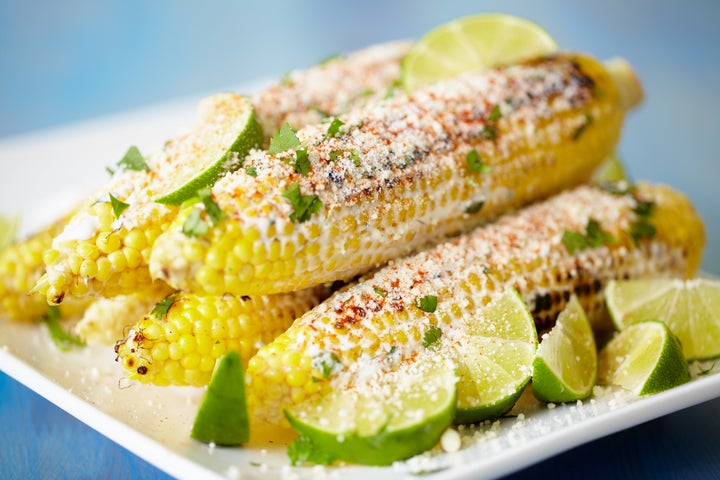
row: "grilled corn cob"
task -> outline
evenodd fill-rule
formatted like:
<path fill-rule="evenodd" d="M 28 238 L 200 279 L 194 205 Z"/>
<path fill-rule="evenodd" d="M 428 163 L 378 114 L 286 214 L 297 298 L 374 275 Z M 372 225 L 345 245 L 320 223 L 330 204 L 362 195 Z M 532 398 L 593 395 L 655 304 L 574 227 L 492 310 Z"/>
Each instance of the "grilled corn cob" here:
<path fill-rule="evenodd" d="M 509 287 L 515 287 L 530 307 L 540 332 L 550 327 L 572 293 L 577 294 L 595 328 L 603 328 L 602 289 L 609 279 L 658 275 L 691 276 L 697 268 L 704 243 L 703 225 L 689 201 L 681 194 L 666 187 L 641 184 L 631 194 L 615 195 L 594 187 L 582 186 L 502 218 L 494 223 L 415 255 L 394 262 L 357 284 L 335 295 L 294 322 L 292 326 L 272 343 L 262 348 L 250 361 L 247 372 L 249 405 L 257 417 L 275 423 L 280 422 L 283 409 L 343 385 L 349 378 L 377 368 L 391 368 L 422 349 L 424 333 L 433 325 L 442 331 L 441 339 L 452 339 L 464 325 L 471 325 L 476 313 Z M 436 296 L 436 308 L 422 310 L 422 298 Z"/>
<path fill-rule="evenodd" d="M 370 47 L 344 56 L 334 57 L 312 68 L 290 72 L 282 81 L 259 92 L 251 97 L 258 120 L 268 138 L 285 123 L 289 123 L 293 128 L 301 128 L 306 125 L 318 123 L 325 117 L 342 113 L 364 104 L 392 95 L 400 79 L 400 64 L 402 58 L 410 48 L 410 42 L 397 41 Z"/>
<path fill-rule="evenodd" d="M 177 212 L 177 208 L 153 202 L 180 169 L 192 158 L 195 151 L 204 147 L 195 143 L 202 129 L 208 130 L 223 119 L 226 110 L 215 99 L 238 101 L 242 97 L 235 95 L 221 95 L 204 102 L 200 107 L 201 124 L 197 133 L 180 136 L 167 143 L 163 150 L 146 159 L 152 170 L 128 171 L 120 174 L 105 188 L 96 194 L 93 203 L 73 218 L 65 234 L 58 236 L 46 258 L 48 273 L 36 290 L 45 294 L 49 303 L 59 304 L 67 296 L 81 297 L 96 294 L 108 296 L 131 293 L 151 285 L 147 267 L 149 250 L 159 233 L 165 230 Z M 259 92 L 252 97 L 258 121 L 271 134 L 279 123 L 287 121 L 297 126 L 320 119 L 325 115 L 335 115 L 355 105 L 384 95 L 399 77 L 400 58 L 410 46 L 405 42 L 397 42 L 370 48 L 304 71 L 292 72 L 287 80 Z M 130 205 L 116 218 L 108 194 Z"/>
<path fill-rule="evenodd" d="M 625 109 L 612 75 L 590 56 L 566 54 L 453 79 L 408 96 L 396 97 L 340 117 L 327 124 L 309 126 L 297 132 L 296 152 L 291 149 L 274 154 L 254 150 L 244 162 L 257 176 L 238 171 L 219 180 L 213 188 L 214 201 L 228 217 L 203 236 L 189 236 L 182 230 L 194 208 L 188 208 L 173 227 L 157 240 L 151 256 L 151 274 L 177 288 L 206 293 L 265 294 L 296 290 L 334 280 L 347 279 L 429 242 L 470 228 L 512 209 L 588 179 L 592 171 L 616 146 Z M 636 94 L 627 101 L 629 106 L 641 95 L 634 76 L 625 74 L 616 81 Z M 307 172 L 297 165 L 307 159 Z"/>
<path fill-rule="evenodd" d="M 126 295 L 120 295 L 109 298 L 97 298 L 88 306 L 79 322 L 74 327 L 75 333 L 87 344 L 94 344 L 113 345 L 116 341 L 124 336 L 128 329 L 153 308 L 155 304 L 172 292 L 170 288 L 163 284 L 159 284 L 153 288 Z"/>
<path fill-rule="evenodd" d="M 228 350 L 237 350 L 245 365 L 261 346 L 271 341 L 291 324 L 293 320 L 312 308 L 327 296 L 328 290 L 322 287 L 297 292 L 270 296 L 236 297 L 231 295 L 215 296 L 200 296 L 189 293 L 176 293 L 166 298 L 150 313 L 132 327 L 126 337 L 116 344 L 117 359 L 125 369 L 130 379 L 161 385 L 204 385 L 208 383 L 216 360 Z"/>
<path fill-rule="evenodd" d="M 43 254 L 51 245 L 53 237 L 61 231 L 64 226 L 66 219 L 56 222 L 25 239 L 12 244 L 0 253 L 0 316 L 7 317 L 13 320 L 21 320 L 34 321 L 39 319 L 47 313 L 48 305 L 42 296 L 30 295 L 30 291 L 45 271 L 45 266 L 43 262 Z M 78 314 L 88 302 L 76 301 L 65 305 L 62 312 L 65 316 Z"/>

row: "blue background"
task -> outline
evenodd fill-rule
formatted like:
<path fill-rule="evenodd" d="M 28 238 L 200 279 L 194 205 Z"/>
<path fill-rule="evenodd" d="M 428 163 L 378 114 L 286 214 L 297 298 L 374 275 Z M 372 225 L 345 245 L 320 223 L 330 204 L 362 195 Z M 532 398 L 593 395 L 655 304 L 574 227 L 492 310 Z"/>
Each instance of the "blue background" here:
<path fill-rule="evenodd" d="M 501 10 L 535 20 L 552 33 L 562 48 L 592 52 L 601 59 L 621 54 L 634 65 L 646 89 L 646 102 L 629 116 L 619 151 L 633 177 L 668 183 L 688 193 L 705 219 L 709 237 L 702 269 L 720 275 L 720 212 L 716 207 L 720 177 L 720 94 L 720 30 L 720 2 L 686 0 L 577 2 L 553 0 L 499 1 L 301 1 L 252 2 L 226 1 L 187 2 L 164 0 L 141 1 L 37 0 L 31 2 L 0 0 L 0 138 L 49 128 L 184 96 L 226 90 L 247 81 L 310 65 L 329 55 L 392 39 L 416 38 L 437 24 L 470 13 Z M 93 478 L 97 476 L 159 478 L 164 475 L 0 374 L 0 477 Z M 712 478 L 720 473 L 720 458 L 715 439 L 720 438 L 720 401 L 714 401 L 607 438 L 552 459 L 518 475 L 617 476 Z M 9 180 L 0 173 L 0 187 Z"/>

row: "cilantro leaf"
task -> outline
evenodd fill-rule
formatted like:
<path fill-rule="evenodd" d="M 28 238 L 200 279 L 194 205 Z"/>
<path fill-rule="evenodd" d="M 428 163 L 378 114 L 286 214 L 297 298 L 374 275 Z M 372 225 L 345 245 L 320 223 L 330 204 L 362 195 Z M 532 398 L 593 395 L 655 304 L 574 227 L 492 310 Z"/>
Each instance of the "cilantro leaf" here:
<path fill-rule="evenodd" d="M 464 211 L 467 214 L 474 214 L 480 211 L 484 205 L 485 201 L 480 200 L 482 201 L 477 201 L 470 204 Z"/>
<path fill-rule="evenodd" d="M 200 237 L 205 235 L 209 229 L 209 225 L 202 218 L 200 208 L 194 208 L 190 213 L 183 225 L 182 232 L 188 237 Z"/>
<path fill-rule="evenodd" d="M 587 248 L 587 242 L 585 236 L 581 233 L 569 230 L 565 230 L 563 234 L 562 241 L 568 251 L 571 255 L 578 251 L 582 250 Z"/>
<path fill-rule="evenodd" d="M 350 158 L 355 166 L 358 167 L 361 165 L 361 158 L 358 150 L 357 149 L 353 149 L 349 151 L 350 153 Z"/>
<path fill-rule="evenodd" d="M 257 172 L 255 166 L 249 166 L 245 168 L 245 170 L 246 174 L 253 177 L 257 177 Z"/>
<path fill-rule="evenodd" d="M 331 122 L 328 127 L 327 131 L 324 138 L 328 138 L 336 136 L 339 134 L 340 129 L 345 123 L 338 118 L 336 116 Z"/>
<path fill-rule="evenodd" d="M 427 295 L 418 299 L 417 299 L 415 303 L 416 307 L 423 311 L 428 313 L 432 313 L 436 310 L 438 302 L 438 297 L 434 295 Z"/>
<path fill-rule="evenodd" d="M 314 111 L 320 115 L 321 117 L 326 118 L 330 116 L 330 113 L 326 111 L 315 105 L 308 105 L 307 108 L 309 110 Z"/>
<path fill-rule="evenodd" d="M 268 149 L 268 153 L 272 154 L 288 150 L 302 145 L 295 132 L 288 123 L 284 123 L 281 127 L 273 136 Z"/>
<path fill-rule="evenodd" d="M 325 65 L 332 62 L 343 58 L 343 55 L 339 54 L 335 53 L 337 54 L 332 54 L 320 60 L 317 65 Z"/>
<path fill-rule="evenodd" d="M 497 138 L 497 131 L 495 126 L 491 124 L 484 126 L 481 133 L 485 138 L 493 142 L 495 142 Z"/>
<path fill-rule="evenodd" d="M 154 307 L 150 313 L 150 315 L 154 315 L 159 321 L 164 317 L 165 317 L 170 309 L 174 304 L 179 293 L 174 293 L 159 301 Z"/>
<path fill-rule="evenodd" d="M 290 217 L 291 221 L 301 223 L 309 220 L 313 214 L 318 212 L 322 206 L 322 203 L 317 195 L 303 195 L 300 191 L 299 185 L 294 181 L 287 189 L 282 192 L 282 196 L 288 199 L 294 210 Z"/>
<path fill-rule="evenodd" d="M 438 327 L 432 324 L 426 331 L 423 336 L 423 347 L 428 348 L 437 343 L 442 336 L 442 330 Z"/>
<path fill-rule="evenodd" d="M 205 207 L 205 210 L 209 218 L 211 219 L 213 226 L 217 224 L 224 219 L 227 218 L 227 214 L 221 210 L 217 203 L 213 199 L 211 193 L 211 188 L 208 187 L 197 191 L 197 196 L 202 202 Z"/>
<path fill-rule="evenodd" d="M 495 122 L 501 118 L 502 118 L 502 115 L 499 104 L 496 104 L 491 111 L 488 117 L 488 121 Z"/>
<path fill-rule="evenodd" d="M 140 171 L 145 170 L 149 171 L 150 169 L 140 151 L 136 146 L 131 146 L 127 151 L 123 157 L 117 164 L 118 167 L 121 167 L 125 170 L 129 170 Z"/>
<path fill-rule="evenodd" d="M 588 126 L 592 124 L 593 120 L 593 118 L 589 113 L 585 113 L 585 115 L 584 122 L 573 132 L 572 139 L 575 141 L 579 139 L 579 138 Z"/>
<path fill-rule="evenodd" d="M 595 219 L 590 219 L 586 227 L 586 235 L 588 247 L 595 248 L 605 244 L 610 244 L 618 242 L 613 236 L 607 233 L 602 230 L 599 223 Z"/>
<path fill-rule="evenodd" d="M 647 219 L 642 218 L 632 222 L 630 228 L 630 235 L 637 246 L 643 238 L 653 238 L 656 234 L 656 227 L 650 223 Z"/>
<path fill-rule="evenodd" d="M 656 207 L 656 203 L 651 200 L 638 200 L 637 205 L 633 208 L 633 212 L 637 215 L 641 217 L 649 217 L 654 214 Z"/>
<path fill-rule="evenodd" d="M 336 366 L 340 365 L 340 361 L 338 357 L 331 352 L 324 352 L 317 355 L 312 359 L 311 363 L 311 367 L 315 370 L 322 372 L 322 378 L 325 379 L 329 378 Z"/>
<path fill-rule="evenodd" d="M 119 218 L 122 212 L 129 207 L 129 204 L 123 202 L 119 200 L 111 194 L 108 194 L 115 218 Z"/>
<path fill-rule="evenodd" d="M 398 89 L 402 87 L 402 85 L 401 80 L 397 79 L 390 85 L 384 97 L 384 99 L 388 99 L 393 97 L 395 96 Z"/>
<path fill-rule="evenodd" d="M 295 161 L 293 165 L 294 169 L 299 173 L 303 175 L 307 176 L 310 171 L 311 166 L 308 153 L 306 149 L 298 149 L 295 153 Z"/>
<path fill-rule="evenodd" d="M 487 173 L 491 171 L 491 167 L 485 164 L 481 158 L 480 155 L 476 149 L 472 149 L 466 154 L 466 158 L 467 166 L 468 170 L 474 173 Z"/>
<path fill-rule="evenodd" d="M 306 463 L 312 463 L 320 465 L 326 465 L 331 463 L 335 460 L 332 456 L 318 448 L 309 437 L 301 436 L 287 446 L 287 454 L 293 467 Z"/>
<path fill-rule="evenodd" d="M 53 305 L 48 307 L 47 314 L 42 318 L 43 322 L 47 325 L 51 338 L 55 344 L 60 350 L 65 351 L 74 346 L 85 346 L 85 343 L 78 337 L 68 332 L 60 325 L 59 320 L 61 316 L 60 307 Z"/>
<path fill-rule="evenodd" d="M 387 292 L 383 289 L 379 287 L 374 287 L 373 289 L 375 293 L 379 295 L 384 298 L 387 296 Z"/>

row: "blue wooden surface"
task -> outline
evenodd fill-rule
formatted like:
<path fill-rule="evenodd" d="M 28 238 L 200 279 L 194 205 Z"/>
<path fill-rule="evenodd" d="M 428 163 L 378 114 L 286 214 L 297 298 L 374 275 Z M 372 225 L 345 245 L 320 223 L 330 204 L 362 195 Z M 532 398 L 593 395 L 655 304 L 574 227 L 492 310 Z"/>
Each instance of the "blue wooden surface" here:
<path fill-rule="evenodd" d="M 181 2 L 169 0 L 111 2 L 38 0 L 31 2 L 0 0 L 0 137 L 37 130 L 181 96 L 224 89 L 255 78 L 311 64 L 329 54 L 395 38 L 416 38 L 433 25 L 465 14 L 499 9 L 538 21 L 552 33 L 563 48 L 589 51 L 602 58 L 622 54 L 635 66 L 646 88 L 646 103 L 628 119 L 620 151 L 634 177 L 669 183 L 688 193 L 707 222 L 708 241 L 702 269 L 720 275 L 720 213 L 717 186 L 720 176 L 720 97 L 717 90 L 720 80 L 720 2 L 667 0 L 576 2 L 556 0 L 488 1 L 380 1 L 349 2 L 309 1 L 241 2 L 223 1 Z M 77 421 L 0 372 L 0 478 L 163 478 L 167 476 Z M 564 478 L 720 478 L 720 400 L 715 400 L 582 446 L 513 475 L 514 479 L 550 476 Z M 0 186 L 9 180 L 0 173 Z"/>

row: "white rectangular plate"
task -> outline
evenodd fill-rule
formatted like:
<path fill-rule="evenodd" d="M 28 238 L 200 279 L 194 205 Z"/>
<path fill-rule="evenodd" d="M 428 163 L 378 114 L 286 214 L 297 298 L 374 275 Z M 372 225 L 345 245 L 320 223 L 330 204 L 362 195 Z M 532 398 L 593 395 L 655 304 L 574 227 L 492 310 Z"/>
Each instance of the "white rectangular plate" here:
<path fill-rule="evenodd" d="M 595 396 L 585 402 L 548 408 L 527 397 L 513 412 L 516 416 L 462 430 L 463 448 L 455 453 L 432 452 L 388 468 L 346 467 L 291 468 L 284 448 L 291 437 L 287 432 L 270 430 L 259 434 L 247 448 L 210 448 L 188 438 L 203 389 L 174 387 L 164 388 L 128 382 L 109 347 L 90 347 L 65 353 L 57 352 L 41 326 L 11 323 L 0 318 L 0 369 L 96 430 L 161 469 L 178 478 L 239 477 L 246 479 L 293 478 L 313 478 L 320 475 L 347 480 L 366 478 L 382 479 L 404 477 L 409 473 L 435 472 L 422 478 L 451 479 L 493 477 L 506 474 L 586 442 L 696 404 L 720 396 L 720 366 L 683 386 L 648 398 L 638 399 L 623 391 L 597 388 Z M 28 135 L 0 142 L 3 187 L 0 191 L 0 213 L 21 213 L 25 232 L 42 223 L 79 194 L 89 192 L 105 178 L 104 167 L 116 163 L 129 145 L 138 145 L 142 151 L 157 146 L 183 126 L 192 125 L 195 98 L 37 134 Z M 239 90 L 252 91 L 259 83 Z"/>

